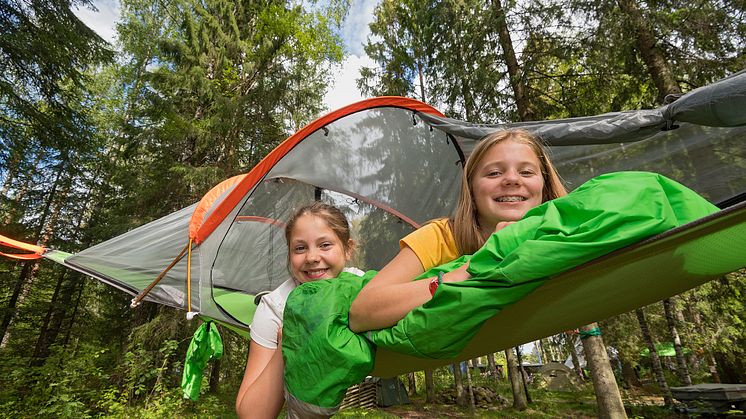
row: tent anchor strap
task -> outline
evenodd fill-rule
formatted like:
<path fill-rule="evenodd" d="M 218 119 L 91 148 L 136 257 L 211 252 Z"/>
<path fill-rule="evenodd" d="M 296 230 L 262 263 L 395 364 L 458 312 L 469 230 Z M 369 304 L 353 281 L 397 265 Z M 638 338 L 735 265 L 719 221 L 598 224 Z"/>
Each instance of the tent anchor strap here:
<path fill-rule="evenodd" d="M 187 268 L 186 278 L 187 300 L 187 312 L 192 312 L 191 305 L 191 264 L 192 248 L 193 238 L 190 238 L 188 245 Z"/>
<path fill-rule="evenodd" d="M 180 252 L 172 262 L 160 273 L 156 279 L 134 298 L 133 298 L 129 307 L 133 308 L 137 307 L 152 289 L 164 278 L 168 271 L 180 261 L 188 251 L 191 252 L 192 239 L 190 240 L 184 248 Z"/>

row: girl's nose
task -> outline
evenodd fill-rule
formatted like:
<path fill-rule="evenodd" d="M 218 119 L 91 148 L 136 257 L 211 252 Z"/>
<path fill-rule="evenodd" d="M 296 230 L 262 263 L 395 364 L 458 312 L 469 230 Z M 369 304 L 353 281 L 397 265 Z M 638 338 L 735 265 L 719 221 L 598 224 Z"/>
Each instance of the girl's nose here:
<path fill-rule="evenodd" d="M 517 171 L 512 169 L 507 171 L 503 174 L 502 180 L 503 179 L 503 184 L 519 184 L 521 177 Z"/>
<path fill-rule="evenodd" d="M 319 254 L 317 250 L 313 249 L 309 249 L 309 250 L 306 254 L 306 262 L 310 264 L 315 263 L 319 261 Z"/>

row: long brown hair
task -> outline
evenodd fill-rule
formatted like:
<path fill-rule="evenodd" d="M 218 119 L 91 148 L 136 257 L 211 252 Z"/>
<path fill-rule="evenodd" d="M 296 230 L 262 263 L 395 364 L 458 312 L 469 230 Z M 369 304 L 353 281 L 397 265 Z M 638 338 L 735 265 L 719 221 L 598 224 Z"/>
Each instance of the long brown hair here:
<path fill-rule="evenodd" d="M 302 215 L 313 215 L 324 220 L 342 243 L 345 253 L 351 254 L 354 249 L 354 242 L 351 240 L 349 223 L 344 213 L 335 206 L 316 201 L 311 204 L 306 205 L 297 210 L 294 215 L 290 218 L 285 227 L 285 235 L 286 241 L 289 247 L 292 232 L 297 221 Z"/>
<path fill-rule="evenodd" d="M 498 131 L 484 137 L 474 149 L 468 158 L 465 165 L 461 183 L 461 189 L 456 210 L 450 221 L 456 243 L 460 254 L 472 254 L 484 244 L 484 240 L 479 223 L 477 211 L 473 197 L 472 182 L 477 168 L 488 151 L 494 146 L 504 141 L 513 141 L 517 143 L 528 145 L 536 155 L 540 163 L 540 168 L 544 182 L 544 187 L 542 193 L 542 203 L 568 194 L 560 177 L 548 156 L 546 149 L 540 140 L 527 131 L 519 129 L 512 130 Z"/>

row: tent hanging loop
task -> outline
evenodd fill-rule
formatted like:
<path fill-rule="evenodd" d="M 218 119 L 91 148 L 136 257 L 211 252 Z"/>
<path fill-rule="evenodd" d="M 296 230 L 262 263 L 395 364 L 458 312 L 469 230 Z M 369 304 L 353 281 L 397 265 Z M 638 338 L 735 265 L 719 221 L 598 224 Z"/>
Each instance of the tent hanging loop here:
<path fill-rule="evenodd" d="M 675 124 L 673 120 L 671 119 L 666 119 L 666 125 L 663 129 L 662 127 L 662 131 L 670 131 L 679 128 L 679 125 Z"/>
<path fill-rule="evenodd" d="M 325 126 L 323 126 L 322 129 L 324 132 L 324 136 L 327 137 L 328 137 L 329 133 L 329 129 Z"/>
<path fill-rule="evenodd" d="M 664 97 L 663 102 L 664 105 L 666 105 L 674 102 L 684 95 L 681 93 L 674 93 L 672 94 L 668 94 Z"/>
<path fill-rule="evenodd" d="M 413 125 L 417 125 L 417 121 L 415 117 L 416 115 L 416 113 L 414 112 L 412 112 L 412 121 Z"/>

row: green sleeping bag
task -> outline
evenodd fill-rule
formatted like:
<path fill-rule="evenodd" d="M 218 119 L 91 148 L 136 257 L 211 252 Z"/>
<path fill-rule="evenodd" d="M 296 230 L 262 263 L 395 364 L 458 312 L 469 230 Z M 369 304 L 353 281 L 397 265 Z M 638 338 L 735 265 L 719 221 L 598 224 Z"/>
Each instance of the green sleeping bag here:
<path fill-rule="evenodd" d="M 309 282 L 298 287 L 290 294 L 285 308 L 282 349 L 285 360 L 285 384 L 288 392 L 296 399 L 314 406 L 332 408 L 340 404 L 348 387 L 361 381 L 373 370 L 376 346 L 420 357 L 451 358 L 459 354 L 483 323 L 509 305 L 520 300 L 555 275 L 618 249 L 716 212 L 718 208 L 684 186 L 660 175 L 642 172 L 623 172 L 603 175 L 586 182 L 567 196 L 547 202 L 529 211 L 522 220 L 492 235 L 483 247 L 472 256 L 465 256 L 424 273 L 419 278 L 436 276 L 438 271 L 451 271 L 469 260 L 470 280 L 459 283 L 443 283 L 431 300 L 411 312 L 393 327 L 361 334 L 353 333 L 348 326 L 348 314 L 351 303 L 362 288 L 377 272 L 369 270 L 363 278 L 344 273 L 337 279 Z"/>

